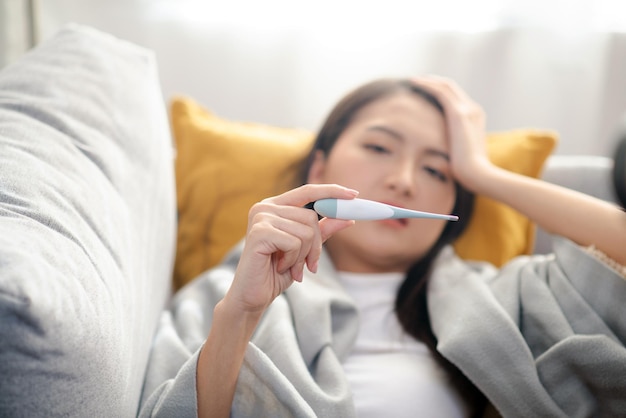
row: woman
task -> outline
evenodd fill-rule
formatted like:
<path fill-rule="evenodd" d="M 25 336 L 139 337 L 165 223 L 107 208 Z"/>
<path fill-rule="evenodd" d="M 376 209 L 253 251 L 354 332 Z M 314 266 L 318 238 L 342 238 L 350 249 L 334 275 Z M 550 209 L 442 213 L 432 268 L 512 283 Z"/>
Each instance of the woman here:
<path fill-rule="evenodd" d="M 481 108 L 451 81 L 432 76 L 408 80 L 381 80 L 357 89 L 336 106 L 320 132 L 305 172 L 308 184 L 252 206 L 245 242 L 223 265 L 178 294 L 175 307 L 189 306 L 190 301 L 212 312 L 191 318 L 174 310 L 174 329 L 190 351 L 171 361 L 173 349 L 154 346 L 153 365 L 166 353 L 179 377 L 169 380 L 147 377 L 144 410 L 164 414 L 186 396 L 200 416 L 255 415 L 262 416 L 373 416 L 388 415 L 467 416 L 483 414 L 484 400 L 469 380 L 474 382 L 501 413 L 568 415 L 556 392 L 546 391 L 537 377 L 548 368 L 533 363 L 546 335 L 552 338 L 552 331 L 538 326 L 527 332 L 497 311 L 514 309 L 510 299 L 524 299 L 523 291 L 514 297 L 492 268 L 466 265 L 456 258 L 448 244 L 461 233 L 464 223 L 424 220 L 358 222 L 319 218 L 305 205 L 320 198 L 365 198 L 417 210 L 458 214 L 462 221 L 469 218 L 473 200 L 471 192 L 483 194 L 512 206 L 545 229 L 586 247 L 591 245 L 619 265 L 626 265 L 626 214 L 614 206 L 571 191 L 502 170 L 490 164 L 484 150 L 484 117 Z M 501 331 L 470 336 L 454 324 L 480 327 L 480 313 Z M 499 362 L 512 352 L 512 360 L 491 370 L 483 369 L 499 364 L 483 354 L 494 347 Z M 529 258 L 514 261 L 505 271 L 517 271 L 536 262 Z M 615 282 L 616 273 L 604 265 L 592 266 L 593 270 Z M 611 368 L 626 356 L 622 345 L 608 357 Z M 579 258 L 579 248 L 565 248 L 563 257 Z M 503 370 L 519 360 L 518 373 L 503 375 Z M 552 273 L 545 273 L 546 282 L 552 280 Z M 547 271 L 554 268 L 543 258 Z M 209 336 L 202 345 L 203 332 Z"/>

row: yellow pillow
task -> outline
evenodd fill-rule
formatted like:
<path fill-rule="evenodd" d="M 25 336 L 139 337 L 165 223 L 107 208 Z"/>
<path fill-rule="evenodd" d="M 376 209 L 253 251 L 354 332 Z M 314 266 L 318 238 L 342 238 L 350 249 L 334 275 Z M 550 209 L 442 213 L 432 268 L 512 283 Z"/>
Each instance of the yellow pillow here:
<path fill-rule="evenodd" d="M 285 128 L 256 123 L 232 121 L 212 114 L 189 97 L 175 97 L 171 104 L 171 122 L 177 149 L 177 156 L 175 165 L 179 222 L 173 286 L 177 289 L 207 269 L 219 263 L 228 250 L 245 235 L 248 211 L 255 202 L 297 186 L 298 170 L 312 146 L 314 134 L 305 130 Z M 459 239 L 456 249 L 463 258 L 486 260 L 498 265 L 514 256 L 531 252 L 534 239 L 534 225 L 526 218 L 506 206 L 482 197 L 477 197 L 475 213 L 466 233 Z M 489 135 L 487 142 L 490 158 L 498 165 L 516 172 L 535 177 L 539 175 L 545 160 L 555 146 L 556 138 L 552 133 L 521 130 Z"/>
<path fill-rule="evenodd" d="M 177 150 L 175 166 L 178 214 L 178 229 L 176 258 L 174 270 L 174 287 L 178 289 L 202 272 L 220 262 L 223 256 L 246 234 L 248 210 L 254 203 L 297 186 L 299 168 L 312 147 L 314 136 L 310 131 L 282 128 L 253 123 L 231 121 L 214 115 L 189 98 L 177 97 L 172 100 L 171 107 L 172 128 Z"/>

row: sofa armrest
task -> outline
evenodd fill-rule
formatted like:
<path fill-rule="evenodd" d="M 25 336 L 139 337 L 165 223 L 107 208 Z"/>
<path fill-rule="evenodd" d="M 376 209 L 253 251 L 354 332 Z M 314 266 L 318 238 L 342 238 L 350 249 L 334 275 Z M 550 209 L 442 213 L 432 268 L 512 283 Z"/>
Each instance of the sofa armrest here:
<path fill-rule="evenodd" d="M 172 142 L 153 52 L 85 26 L 69 25 L 0 72 L 0 288 L 0 416 L 48 417 L 55 416 L 97 417 L 125 417 L 136 416 L 154 331 L 169 295 L 175 243 L 176 217 Z"/>

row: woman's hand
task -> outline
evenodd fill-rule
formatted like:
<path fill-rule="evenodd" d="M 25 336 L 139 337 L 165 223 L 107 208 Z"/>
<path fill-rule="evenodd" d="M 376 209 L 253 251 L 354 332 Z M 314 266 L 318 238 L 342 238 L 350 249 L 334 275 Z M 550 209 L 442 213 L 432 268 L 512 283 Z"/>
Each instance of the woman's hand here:
<path fill-rule="evenodd" d="M 456 179 L 467 188 L 475 191 L 481 175 L 486 170 L 492 166 L 486 154 L 485 139 L 485 115 L 483 109 L 475 102 L 453 81 L 439 76 L 421 76 L 412 79 L 413 83 L 427 91 L 437 98 L 443 107 L 444 111 L 450 146 L 450 155 L 453 173 Z"/>
<path fill-rule="evenodd" d="M 295 281 L 301 281 L 305 264 L 311 272 L 317 271 L 317 265 L 322 249 L 323 242 L 336 232 L 353 224 L 355 222 L 326 218 L 319 220 L 315 211 L 302 207 L 308 203 L 323 198 L 334 198 L 351 199 L 358 195 L 356 191 L 336 185 L 308 184 L 271 198 L 266 199 L 254 205 L 250 210 L 249 215 L 245 246 L 232 284 L 224 299 L 235 311 L 245 314 L 261 314 L 273 300 Z"/>
<path fill-rule="evenodd" d="M 584 194 L 537 179 L 511 172 L 494 166 L 489 160 L 486 154 L 484 141 L 485 135 L 484 114 L 481 108 L 475 103 L 453 82 L 444 78 L 432 76 L 424 76 L 411 80 L 418 86 L 434 95 L 441 103 L 444 109 L 450 144 L 450 152 L 453 173 L 458 181 L 469 189 L 505 204 L 525 215 L 543 229 L 553 234 L 565 237 L 583 246 L 593 245 L 619 263 L 626 264 L 626 213 L 617 206 Z"/>
<path fill-rule="evenodd" d="M 315 272 L 322 248 L 322 243 L 334 233 L 353 224 L 355 222 L 325 218 L 319 221 L 315 211 L 302 207 L 308 203 L 324 198 L 353 199 L 359 192 L 336 185 L 309 184 L 255 204 L 250 211 L 245 245 L 230 288 L 225 296 L 215 307 L 213 321 L 208 337 L 199 354 L 196 382 L 199 417 L 229 417 L 236 384 L 248 343 L 264 311 L 275 298 L 295 281 L 302 281 L 304 265 Z"/>

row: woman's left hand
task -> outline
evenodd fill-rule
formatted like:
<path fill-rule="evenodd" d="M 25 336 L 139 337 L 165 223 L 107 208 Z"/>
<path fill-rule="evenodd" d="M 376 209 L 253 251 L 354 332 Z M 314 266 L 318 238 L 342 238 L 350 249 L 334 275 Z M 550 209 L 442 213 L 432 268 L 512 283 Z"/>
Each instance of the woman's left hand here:
<path fill-rule="evenodd" d="M 455 177 L 463 186 L 474 191 L 481 176 L 491 165 L 486 153 L 485 140 L 485 115 L 482 107 L 475 102 L 453 81 L 442 77 L 429 75 L 412 78 L 412 82 L 433 95 L 443 106 L 449 139 L 452 170 Z"/>

